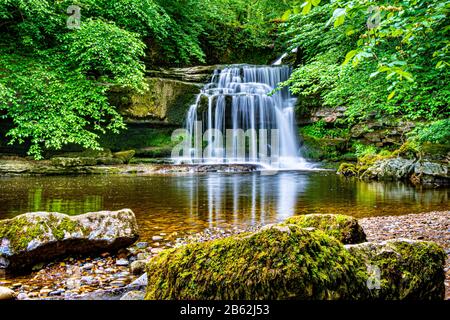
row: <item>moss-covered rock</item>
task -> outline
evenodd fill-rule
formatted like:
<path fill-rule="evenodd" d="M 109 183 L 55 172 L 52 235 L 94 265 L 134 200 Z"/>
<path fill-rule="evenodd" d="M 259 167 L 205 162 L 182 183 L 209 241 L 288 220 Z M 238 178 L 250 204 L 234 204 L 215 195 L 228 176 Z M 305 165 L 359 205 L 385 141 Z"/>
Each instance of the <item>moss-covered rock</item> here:
<path fill-rule="evenodd" d="M 444 268 L 446 256 L 445 251 L 435 243 L 431 242 L 400 239 L 377 243 L 366 243 L 346 246 L 350 253 L 359 260 L 364 262 L 372 272 L 370 281 L 375 288 L 371 290 L 368 298 L 375 299 L 409 299 L 418 300 L 443 299 L 445 294 L 445 284 L 444 286 L 445 275 Z M 377 284 L 380 286 L 376 289 Z"/>
<path fill-rule="evenodd" d="M 202 243 L 193 243 L 179 248 L 166 250 L 147 264 L 148 283 L 146 299 L 352 299 L 359 298 L 366 293 L 364 266 L 347 252 L 340 242 L 319 230 L 306 230 L 294 225 L 283 226 L 269 226 L 255 233 L 246 233 L 231 237 Z"/>
<path fill-rule="evenodd" d="M 356 165 L 357 164 L 349 163 L 341 163 L 337 171 L 337 174 L 341 174 L 347 177 L 356 176 L 357 176 L 358 172 Z"/>
<path fill-rule="evenodd" d="M 378 243 L 365 242 L 360 244 L 344 245 L 335 238 L 340 237 L 347 241 L 340 232 L 332 237 L 319 229 L 324 228 L 328 233 L 335 234 L 335 229 L 324 226 L 327 220 L 332 224 L 338 221 L 346 221 L 335 226 L 339 228 L 351 220 L 344 216 L 335 217 L 324 215 L 318 220 L 318 216 L 303 219 L 296 218 L 277 225 L 269 225 L 254 233 L 245 233 L 221 239 L 199 243 L 193 243 L 176 248 L 166 250 L 150 260 L 147 265 L 148 285 L 145 299 L 337 299 L 367 300 L 374 299 L 392 300 L 401 299 L 442 299 L 444 295 L 444 272 L 445 252 L 436 244 L 431 242 L 404 240 L 394 240 Z M 313 224 L 315 228 L 301 228 Z"/>
<path fill-rule="evenodd" d="M 59 213 L 40 212 L 23 214 L 12 219 L 0 220 L 0 269 L 4 269 L 9 272 L 26 269 L 40 262 L 49 261 L 61 256 L 73 254 L 85 254 L 115 250 L 130 245 L 138 239 L 138 229 L 134 213 L 128 209 L 113 212 L 106 211 L 90 213 L 72 217 Z"/>
<path fill-rule="evenodd" d="M 358 220 L 352 217 L 338 214 L 310 214 L 306 215 L 293 216 L 284 221 L 283 224 L 293 224 L 303 228 L 307 228 L 312 227 L 323 231 L 328 235 L 333 237 L 345 244 L 355 244 L 364 242 L 367 240 L 363 228 L 359 225 Z"/>
<path fill-rule="evenodd" d="M 124 163 L 129 163 L 136 153 L 136 151 L 134 150 L 126 150 L 128 151 L 123 151 L 117 152 L 113 154 L 114 158 L 121 160 Z"/>

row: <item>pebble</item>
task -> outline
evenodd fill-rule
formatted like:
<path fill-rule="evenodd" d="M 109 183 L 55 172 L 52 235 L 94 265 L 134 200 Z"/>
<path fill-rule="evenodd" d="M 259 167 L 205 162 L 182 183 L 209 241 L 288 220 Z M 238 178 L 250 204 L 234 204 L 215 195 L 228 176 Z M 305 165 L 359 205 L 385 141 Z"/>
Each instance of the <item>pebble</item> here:
<path fill-rule="evenodd" d="M 127 266 L 129 265 L 129 261 L 125 259 L 120 259 L 116 260 L 116 265 L 119 266 Z"/>
<path fill-rule="evenodd" d="M 140 275 L 144 273 L 145 271 L 146 263 L 147 262 L 142 260 L 138 260 L 131 263 L 130 267 L 131 269 L 131 273 L 135 275 Z"/>
<path fill-rule="evenodd" d="M 148 243 L 146 242 L 138 242 L 136 245 L 137 248 L 141 249 L 145 249 L 148 245 Z"/>
<path fill-rule="evenodd" d="M 4 287 L 0 287 L 0 301 L 3 300 L 11 300 L 15 299 L 15 292 L 12 290 L 8 288 Z"/>
<path fill-rule="evenodd" d="M 159 241 L 163 240 L 163 237 L 161 236 L 153 236 L 152 239 L 154 241 Z"/>
<path fill-rule="evenodd" d="M 92 263 L 88 263 L 86 264 L 81 267 L 83 271 L 84 270 L 90 270 L 92 269 L 94 265 Z"/>
<path fill-rule="evenodd" d="M 146 259 L 150 256 L 146 253 L 139 253 L 137 256 L 137 260 L 148 260 Z"/>
<path fill-rule="evenodd" d="M 49 294 L 52 290 L 45 288 L 43 290 L 42 288 L 39 292 L 39 296 L 43 296 L 44 297 L 49 295 Z"/>
<path fill-rule="evenodd" d="M 126 300 L 130 301 L 135 300 L 144 300 L 145 294 L 145 292 L 139 291 L 130 291 L 128 292 L 119 299 L 122 300 Z"/>
<path fill-rule="evenodd" d="M 152 248 L 151 251 L 151 253 L 156 254 L 157 254 L 164 250 L 165 249 L 159 248 Z"/>
<path fill-rule="evenodd" d="M 26 293 L 22 292 L 18 294 L 17 297 L 18 300 L 27 300 L 29 297 Z"/>

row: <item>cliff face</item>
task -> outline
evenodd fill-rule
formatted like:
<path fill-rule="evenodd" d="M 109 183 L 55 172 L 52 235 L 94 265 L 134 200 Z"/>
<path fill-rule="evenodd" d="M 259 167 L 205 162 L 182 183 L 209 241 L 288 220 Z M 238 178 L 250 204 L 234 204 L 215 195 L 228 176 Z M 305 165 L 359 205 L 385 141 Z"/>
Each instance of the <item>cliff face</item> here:
<path fill-rule="evenodd" d="M 148 87 L 143 94 L 138 94 L 117 90 L 113 90 L 110 95 L 112 104 L 116 105 L 123 116 L 128 123 L 148 123 L 156 125 L 160 125 L 179 126 L 183 125 L 187 110 L 194 101 L 196 96 L 200 91 L 204 84 L 208 82 L 217 66 L 199 66 L 201 67 L 181 68 L 174 68 L 154 70 L 149 71 L 146 80 Z"/>

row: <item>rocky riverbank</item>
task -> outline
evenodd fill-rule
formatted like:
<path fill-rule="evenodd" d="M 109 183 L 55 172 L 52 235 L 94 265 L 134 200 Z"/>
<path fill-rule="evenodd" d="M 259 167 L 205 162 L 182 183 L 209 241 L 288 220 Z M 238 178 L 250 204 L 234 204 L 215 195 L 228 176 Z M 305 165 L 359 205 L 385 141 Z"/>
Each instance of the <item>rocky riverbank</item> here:
<path fill-rule="evenodd" d="M 208 165 L 170 164 L 146 163 L 124 164 L 117 163 L 115 164 L 101 164 L 98 159 L 92 158 L 55 158 L 52 160 L 43 160 L 41 161 L 27 160 L 23 158 L 4 158 L 0 160 L 0 175 L 68 175 L 91 174 L 95 175 L 114 174 L 141 174 L 139 175 L 154 174 L 187 173 L 226 172 L 249 172 L 258 170 L 261 166 L 250 164 L 235 164 L 231 165 L 215 164 Z"/>
<path fill-rule="evenodd" d="M 104 299 L 143 299 L 145 290 L 146 280 L 142 263 L 157 255 L 166 248 L 180 247 L 190 243 L 199 243 L 211 240 L 224 238 L 244 232 L 256 232 L 263 226 L 253 226 L 246 229 L 222 229 L 218 228 L 206 229 L 200 233 L 188 235 L 162 233 L 145 242 L 141 241 L 116 253 L 104 253 L 98 256 L 85 258 L 71 257 L 45 265 L 35 266 L 40 269 L 25 277 L 10 279 L 0 279 L 0 285 L 14 290 L 18 299 L 85 299 L 89 300 Z M 450 274 L 449 270 L 450 254 L 450 211 L 445 211 L 401 216 L 377 217 L 360 219 L 359 223 L 367 236 L 367 241 L 383 241 L 388 239 L 403 238 L 434 241 L 443 247 L 447 255 L 446 268 L 446 299 L 450 299 Z M 358 233 L 344 233 L 344 239 L 352 239 L 345 234 L 359 234 L 356 228 L 352 227 Z M 329 232 L 334 232 L 332 227 Z"/>

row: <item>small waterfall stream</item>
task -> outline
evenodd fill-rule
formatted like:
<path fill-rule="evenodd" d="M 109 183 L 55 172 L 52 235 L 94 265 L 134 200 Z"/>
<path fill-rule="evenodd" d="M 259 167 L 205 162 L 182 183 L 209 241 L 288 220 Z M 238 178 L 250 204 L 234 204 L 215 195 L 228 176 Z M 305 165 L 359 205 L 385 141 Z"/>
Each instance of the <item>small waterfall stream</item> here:
<path fill-rule="evenodd" d="M 268 66 L 234 65 L 226 68 L 216 70 L 210 82 L 203 88 L 196 101 L 189 109 L 186 122 L 186 127 L 188 134 L 189 152 L 175 161 L 195 164 L 199 163 L 258 164 L 271 168 L 306 169 L 310 166 L 300 155 L 295 120 L 294 109 L 296 98 L 292 96 L 286 87 L 279 90 L 275 90 L 280 82 L 286 81 L 291 73 L 291 66 Z"/>

